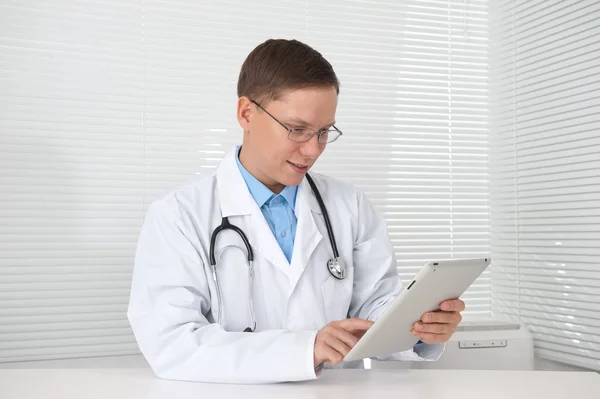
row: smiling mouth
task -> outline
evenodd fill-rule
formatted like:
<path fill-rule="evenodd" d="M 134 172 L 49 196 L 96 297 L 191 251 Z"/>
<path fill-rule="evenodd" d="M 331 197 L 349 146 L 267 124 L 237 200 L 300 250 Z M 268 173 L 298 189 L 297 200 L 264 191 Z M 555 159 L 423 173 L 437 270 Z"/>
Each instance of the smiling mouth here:
<path fill-rule="evenodd" d="M 295 170 L 299 172 L 303 172 L 307 170 L 308 169 L 308 165 L 305 165 L 293 163 L 289 161 L 287 161 Z"/>

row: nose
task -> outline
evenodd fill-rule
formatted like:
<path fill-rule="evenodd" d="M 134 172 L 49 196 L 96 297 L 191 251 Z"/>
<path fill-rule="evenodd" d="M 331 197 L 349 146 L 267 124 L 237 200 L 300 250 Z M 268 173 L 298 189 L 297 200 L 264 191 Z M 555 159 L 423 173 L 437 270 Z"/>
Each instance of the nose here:
<path fill-rule="evenodd" d="M 301 154 L 305 157 L 315 159 L 319 157 L 324 149 L 324 145 L 319 143 L 319 139 L 318 135 L 314 135 L 311 139 L 301 145 L 300 150 Z"/>

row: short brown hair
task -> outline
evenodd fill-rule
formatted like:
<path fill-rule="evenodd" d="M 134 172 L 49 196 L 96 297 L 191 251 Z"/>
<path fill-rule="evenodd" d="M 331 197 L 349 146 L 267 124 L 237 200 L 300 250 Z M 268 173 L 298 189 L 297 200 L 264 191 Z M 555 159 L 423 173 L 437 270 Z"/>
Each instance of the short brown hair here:
<path fill-rule="evenodd" d="M 277 100 L 284 91 L 312 87 L 334 87 L 339 95 L 339 82 L 331 64 L 317 51 L 306 44 L 296 40 L 276 39 L 269 39 L 255 48 L 247 57 L 242 66 L 239 76 L 237 90 L 238 97 L 245 96 L 264 105 L 271 101 Z"/>

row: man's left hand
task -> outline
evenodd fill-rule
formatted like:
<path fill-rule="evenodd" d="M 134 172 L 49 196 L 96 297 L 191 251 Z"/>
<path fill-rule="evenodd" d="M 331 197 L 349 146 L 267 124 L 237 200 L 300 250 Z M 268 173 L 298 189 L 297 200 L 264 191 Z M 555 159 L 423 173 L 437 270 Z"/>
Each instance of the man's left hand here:
<path fill-rule="evenodd" d="M 440 305 L 440 311 L 430 312 L 424 314 L 419 322 L 414 323 L 412 334 L 419 337 L 421 341 L 427 344 L 437 344 L 447 342 L 456 330 L 457 326 L 462 319 L 461 313 L 465 308 L 465 303 L 459 299 L 443 301 Z"/>

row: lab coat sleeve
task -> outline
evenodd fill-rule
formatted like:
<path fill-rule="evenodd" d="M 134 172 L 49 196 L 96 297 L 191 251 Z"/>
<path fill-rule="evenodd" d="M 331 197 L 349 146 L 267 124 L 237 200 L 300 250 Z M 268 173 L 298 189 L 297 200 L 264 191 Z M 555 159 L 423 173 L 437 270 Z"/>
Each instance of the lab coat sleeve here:
<path fill-rule="evenodd" d="M 385 220 L 363 193 L 359 191 L 358 198 L 358 221 L 356 229 L 353 255 L 354 277 L 353 295 L 349 312 L 349 317 L 356 317 L 376 321 L 379 317 L 400 293 L 403 289 L 402 281 L 397 272 L 397 263 Z M 445 348 L 445 344 L 430 345 L 426 344 L 421 344 L 410 350 L 379 357 L 378 360 L 437 360 L 442 354 Z"/>
<path fill-rule="evenodd" d="M 317 378 L 314 367 L 314 343 L 317 331 L 272 330 L 258 333 L 228 332 L 219 324 L 209 322 L 205 316 L 210 308 L 210 297 L 206 274 L 199 253 L 193 245 L 175 199 L 171 197 L 151 205 L 142 227 L 136 252 L 128 314 L 128 318 L 141 351 L 157 376 L 166 379 L 205 382 L 240 383 L 270 383 L 313 379 Z"/>

